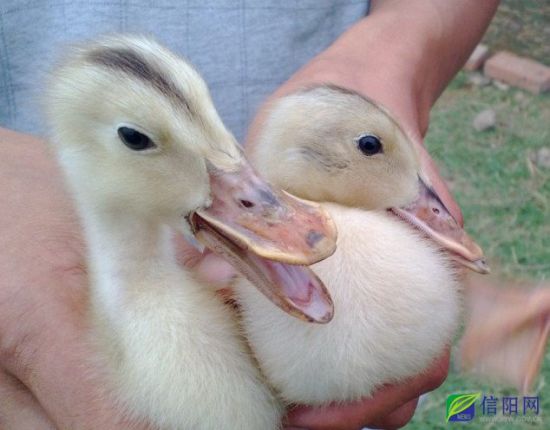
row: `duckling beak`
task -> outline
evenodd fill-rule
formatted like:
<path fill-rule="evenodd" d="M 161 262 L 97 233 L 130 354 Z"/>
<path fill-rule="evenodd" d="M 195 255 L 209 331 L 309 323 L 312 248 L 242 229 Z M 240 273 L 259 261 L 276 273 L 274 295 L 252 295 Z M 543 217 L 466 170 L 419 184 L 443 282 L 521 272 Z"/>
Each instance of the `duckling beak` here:
<path fill-rule="evenodd" d="M 419 177 L 419 192 L 415 201 L 405 207 L 391 209 L 394 213 L 420 230 L 449 252 L 452 258 L 462 265 L 476 272 L 484 274 L 490 273 L 490 269 L 485 260 L 482 249 L 475 242 L 465 231 L 454 218 L 433 189 L 425 183 L 423 179 Z"/>
<path fill-rule="evenodd" d="M 194 235 L 203 245 L 225 257 L 264 294 L 287 313 L 309 322 L 325 323 L 331 320 L 333 315 L 333 304 L 327 289 L 309 268 L 303 266 L 315 263 L 331 255 L 336 249 L 336 228 L 330 216 L 318 205 L 300 200 L 286 193 L 272 189 L 270 185 L 258 177 L 249 165 L 243 164 L 237 172 L 225 172 L 209 165 L 212 204 L 208 208 L 195 211 L 189 219 Z"/>

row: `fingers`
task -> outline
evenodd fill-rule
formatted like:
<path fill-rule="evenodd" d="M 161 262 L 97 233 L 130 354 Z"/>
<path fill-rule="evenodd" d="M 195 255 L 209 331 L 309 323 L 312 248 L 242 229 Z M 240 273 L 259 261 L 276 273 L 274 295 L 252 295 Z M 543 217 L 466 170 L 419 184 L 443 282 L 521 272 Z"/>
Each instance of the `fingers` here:
<path fill-rule="evenodd" d="M 502 382 L 515 385 L 523 393 L 529 392 L 540 370 L 546 351 L 546 346 L 550 337 L 550 285 L 515 285 L 495 279 L 478 276 L 470 276 L 466 285 L 466 299 L 467 323 L 459 351 L 460 365 L 464 370 Z"/>
<path fill-rule="evenodd" d="M 428 370 L 422 375 L 417 376 L 413 379 L 418 385 L 419 392 L 422 394 L 435 390 L 446 380 L 448 374 L 450 362 L 450 347 L 447 347 L 441 356 L 436 359 Z"/>
<path fill-rule="evenodd" d="M 364 400 L 343 405 L 334 405 L 318 408 L 299 407 L 289 412 L 288 417 L 289 425 L 312 430 L 357 430 L 367 426 L 379 426 L 385 428 L 388 423 L 393 427 L 398 428 L 410 420 L 416 407 L 417 397 L 409 398 L 418 395 L 415 390 L 408 391 L 405 386 L 388 387 L 378 391 L 374 397 Z"/>
<path fill-rule="evenodd" d="M 414 397 L 410 400 L 403 402 L 401 398 L 417 395 L 410 393 L 402 393 L 400 388 L 390 388 L 377 393 L 374 398 L 338 406 L 329 406 L 315 409 L 306 407 L 299 407 L 289 412 L 287 420 L 289 426 L 314 430 L 351 430 L 360 429 L 366 426 L 377 428 L 401 428 L 413 417 L 419 397 Z"/>
<path fill-rule="evenodd" d="M 91 359 L 90 355 L 94 355 L 92 350 L 77 340 L 70 337 L 70 330 L 64 330 L 66 337 L 60 335 L 59 341 L 52 338 L 51 344 L 37 352 L 36 356 L 27 363 L 25 375 L 25 385 L 30 387 L 34 399 L 57 426 L 51 428 L 68 429 L 91 430 L 99 429 L 106 430 L 152 430 L 149 426 L 138 419 L 133 419 L 120 402 L 116 401 L 107 389 L 110 381 L 104 377 L 101 370 L 96 368 L 98 364 Z M 34 426 L 13 427 L 6 427 L 15 430 L 42 429 Z M 85 336 L 84 332 L 79 334 Z"/>
<path fill-rule="evenodd" d="M 217 288 L 221 288 L 228 287 L 237 276 L 237 271 L 227 262 L 218 256 L 210 252 L 206 252 L 193 268 L 198 277 L 203 281 L 213 285 Z"/>
<path fill-rule="evenodd" d="M 414 415 L 416 408 L 418 404 L 418 397 L 406 403 L 382 419 L 381 420 L 377 420 L 370 424 L 369 425 L 370 428 L 377 428 L 390 430 L 393 429 L 398 429 L 403 427 L 411 420 Z"/>
<path fill-rule="evenodd" d="M 194 270 L 196 275 L 204 282 L 211 284 L 218 289 L 227 288 L 238 274 L 234 267 L 222 258 L 207 250 L 202 253 L 186 242 L 182 235 L 177 234 L 174 239 L 176 251 L 176 258 L 179 263 Z"/>
<path fill-rule="evenodd" d="M 0 369 L 0 429 L 21 430 L 31 429 L 34 430 L 56 430 L 55 426 L 29 390 L 18 380 L 14 377 L 6 372 Z"/>
<path fill-rule="evenodd" d="M 38 281 L 29 281 L 25 299 L 23 294 L 11 297 L 10 303 L 15 309 L 28 308 L 26 312 L 10 324 L 0 325 L 0 365 L 23 383 L 32 394 L 37 402 L 59 429 L 96 430 L 143 429 L 148 427 L 138 422 L 130 423 L 126 418 L 126 413 L 108 392 L 109 381 L 105 376 L 95 346 L 88 340 L 90 329 L 87 323 L 86 312 L 88 301 L 86 290 L 87 281 L 84 273 L 76 274 L 70 271 L 54 272 L 44 267 L 36 271 Z M 27 430 L 41 427 L 0 427 Z M 16 284 L 10 290 L 16 291 Z"/>
<path fill-rule="evenodd" d="M 375 393 L 374 397 L 355 402 L 348 403 L 343 405 L 332 405 L 316 408 L 300 406 L 289 411 L 286 422 L 288 426 L 316 430 L 353 430 L 368 426 L 377 425 L 383 428 L 398 428 L 404 425 L 412 418 L 419 396 L 440 386 L 446 378 L 448 371 L 450 359 L 450 352 L 448 347 L 441 356 L 437 359 L 427 371 L 413 378 L 398 385 L 384 387 Z"/>

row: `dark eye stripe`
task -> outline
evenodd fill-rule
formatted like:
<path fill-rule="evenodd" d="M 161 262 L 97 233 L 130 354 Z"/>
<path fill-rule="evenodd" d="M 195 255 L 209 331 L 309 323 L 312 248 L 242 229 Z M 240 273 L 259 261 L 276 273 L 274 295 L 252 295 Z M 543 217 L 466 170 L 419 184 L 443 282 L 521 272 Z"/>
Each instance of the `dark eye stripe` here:
<path fill-rule="evenodd" d="M 105 48 L 92 51 L 89 55 L 89 59 L 95 63 L 133 76 L 151 85 L 163 94 L 173 100 L 178 104 L 183 105 L 190 113 L 190 108 L 186 99 L 173 82 L 172 82 L 158 70 L 156 66 L 151 64 L 137 53 L 127 48 Z"/>

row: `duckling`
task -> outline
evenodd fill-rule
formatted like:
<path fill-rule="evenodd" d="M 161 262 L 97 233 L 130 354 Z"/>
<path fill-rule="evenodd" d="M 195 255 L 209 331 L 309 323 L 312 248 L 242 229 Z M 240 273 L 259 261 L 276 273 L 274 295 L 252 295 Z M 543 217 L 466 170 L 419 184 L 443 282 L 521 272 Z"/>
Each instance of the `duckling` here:
<path fill-rule="evenodd" d="M 329 218 L 321 209 L 274 190 L 253 172 L 232 135 L 226 130 L 213 105 L 204 81 L 191 65 L 152 40 L 135 36 L 111 36 L 74 48 L 53 74 L 46 101 L 51 131 L 51 145 L 64 172 L 84 227 L 88 251 L 87 261 L 90 278 L 90 316 L 93 327 L 91 337 L 98 347 L 109 383 L 108 395 L 125 407 L 125 411 L 162 429 L 279 429 L 282 408 L 263 381 L 239 332 L 233 313 L 213 291 L 175 261 L 172 239 L 175 230 L 230 258 L 277 304 L 297 316 L 322 322 L 331 317 L 332 304 L 322 285 L 308 270 L 285 263 L 306 264 L 327 256 L 334 251 L 335 232 Z"/>
<path fill-rule="evenodd" d="M 282 98 L 272 107 L 251 155 L 252 162 L 274 184 L 299 197 L 320 202 L 330 214 L 338 229 L 337 250 L 331 257 L 311 266 L 328 288 L 334 302 L 335 316 L 329 324 L 321 326 L 306 325 L 270 307 L 266 300 L 257 293 L 249 294 L 245 279 L 235 285 L 237 299 L 242 306 L 243 326 L 261 369 L 285 402 L 312 405 L 353 401 L 370 395 L 383 384 L 400 382 L 425 370 L 451 340 L 460 315 L 460 285 L 452 260 L 442 247 L 451 250 L 459 260 L 479 271 L 486 271 L 480 248 L 459 228 L 431 187 L 412 142 L 385 110 L 360 95 L 335 87 L 324 86 L 308 89 Z"/>

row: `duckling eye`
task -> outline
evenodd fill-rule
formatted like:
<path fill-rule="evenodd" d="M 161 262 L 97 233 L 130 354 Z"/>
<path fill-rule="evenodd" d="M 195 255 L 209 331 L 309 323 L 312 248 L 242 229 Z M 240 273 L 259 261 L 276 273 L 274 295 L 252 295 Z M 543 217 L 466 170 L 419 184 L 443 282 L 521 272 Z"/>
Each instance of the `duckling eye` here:
<path fill-rule="evenodd" d="M 359 137 L 357 141 L 358 147 L 365 155 L 370 156 L 382 152 L 382 144 L 380 140 L 377 136 L 371 135 L 364 135 Z"/>
<path fill-rule="evenodd" d="M 149 137 L 144 134 L 139 132 L 136 130 L 129 127 L 122 126 L 118 128 L 118 134 L 123 143 L 129 148 L 136 151 L 141 151 L 146 149 L 153 148 L 156 146 Z"/>

